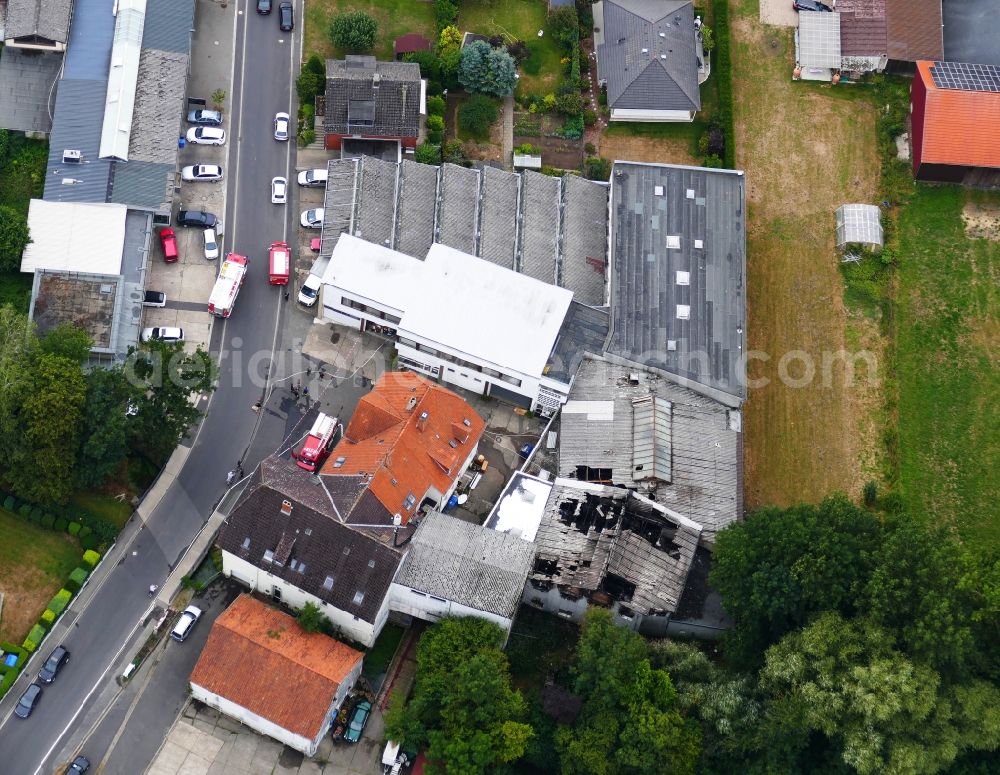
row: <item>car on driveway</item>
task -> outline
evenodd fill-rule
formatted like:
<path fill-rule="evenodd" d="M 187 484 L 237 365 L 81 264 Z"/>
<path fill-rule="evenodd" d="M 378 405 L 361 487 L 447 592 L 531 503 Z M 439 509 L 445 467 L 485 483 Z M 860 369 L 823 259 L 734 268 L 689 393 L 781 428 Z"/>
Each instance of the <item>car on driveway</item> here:
<path fill-rule="evenodd" d="M 32 683 L 27 688 L 20 698 L 14 710 L 15 715 L 25 719 L 29 717 L 36 706 L 43 691 L 42 686 L 36 683 Z"/>
<path fill-rule="evenodd" d="M 179 210 L 176 219 L 177 226 L 188 227 L 199 227 L 204 228 L 213 227 L 217 228 L 221 231 L 221 223 L 215 215 L 206 211 L 196 210 Z"/>
<path fill-rule="evenodd" d="M 64 646 L 60 645 L 53 650 L 44 664 L 38 674 L 38 679 L 42 682 L 48 684 L 53 682 L 62 668 L 70 660 L 70 653 Z"/>
<path fill-rule="evenodd" d="M 271 13 L 272 7 L 272 0 L 257 0 L 256 6 L 256 10 L 258 14 L 267 15 Z"/>
<path fill-rule="evenodd" d="M 284 112 L 279 112 L 275 114 L 274 123 L 274 139 L 280 141 L 287 141 L 289 138 L 289 127 L 290 121 L 289 114 Z"/>
<path fill-rule="evenodd" d="M 293 11 L 293 7 L 291 2 L 281 2 L 279 6 L 279 29 L 282 31 L 290 31 L 294 28 Z"/>
<path fill-rule="evenodd" d="M 171 638 L 179 642 L 186 640 L 194 626 L 202 614 L 202 610 L 194 606 L 188 606 L 182 613 L 179 619 L 171 632 Z"/>
<path fill-rule="evenodd" d="M 181 171 L 182 180 L 186 181 L 203 182 L 217 182 L 222 180 L 223 176 L 223 170 L 220 165 L 204 164 L 198 165 L 191 165 L 183 167 Z"/>
<path fill-rule="evenodd" d="M 207 126 L 200 126 L 189 129 L 186 136 L 187 142 L 192 144 L 213 145 L 221 146 L 225 144 L 226 138 L 226 131 L 217 127 Z"/>
<path fill-rule="evenodd" d="M 793 0 L 793 8 L 797 11 L 812 11 L 831 12 L 832 8 L 824 3 L 817 0 Z"/>
<path fill-rule="evenodd" d="M 165 293 L 161 291 L 148 290 L 144 292 L 143 306 L 156 307 L 165 307 L 166 303 L 166 297 Z"/>
<path fill-rule="evenodd" d="M 315 208 L 301 212 L 300 223 L 304 228 L 319 229 L 323 226 L 324 208 Z"/>
<path fill-rule="evenodd" d="M 297 297 L 300 304 L 306 307 L 311 307 L 315 305 L 322 282 L 321 278 L 316 275 L 310 273 L 300 289 Z"/>
<path fill-rule="evenodd" d="M 221 126 L 223 123 L 222 113 L 216 110 L 198 109 L 189 112 L 187 118 L 188 122 L 194 124 L 217 126 Z"/>
<path fill-rule="evenodd" d="M 143 329 L 140 338 L 142 342 L 147 342 L 156 340 L 171 343 L 184 341 L 184 332 L 182 328 L 176 327 L 153 327 Z"/>
<path fill-rule="evenodd" d="M 62 775 L 81 775 L 89 771 L 91 764 L 89 760 L 82 756 L 78 756 L 74 760 L 67 768 Z"/>
<path fill-rule="evenodd" d="M 213 228 L 206 228 L 203 233 L 204 251 L 205 258 L 208 260 L 214 260 L 218 258 L 220 253 L 220 249 L 218 244 L 217 231 Z"/>
<path fill-rule="evenodd" d="M 309 187 L 324 187 L 327 181 L 328 173 L 327 169 L 323 168 L 304 170 L 299 173 L 297 177 L 298 186 Z"/>
<path fill-rule="evenodd" d="M 348 742 L 357 743 L 360 739 L 371 712 L 371 703 L 365 699 L 355 707 L 350 716 L 350 720 L 347 729 L 344 734 L 344 739 Z"/>
<path fill-rule="evenodd" d="M 168 227 L 160 228 L 159 235 L 166 263 L 178 262 L 179 255 L 175 233 L 173 229 Z"/>
<path fill-rule="evenodd" d="M 272 178 L 271 187 L 271 202 L 275 204 L 285 204 L 287 197 L 287 179 L 281 176 Z"/>

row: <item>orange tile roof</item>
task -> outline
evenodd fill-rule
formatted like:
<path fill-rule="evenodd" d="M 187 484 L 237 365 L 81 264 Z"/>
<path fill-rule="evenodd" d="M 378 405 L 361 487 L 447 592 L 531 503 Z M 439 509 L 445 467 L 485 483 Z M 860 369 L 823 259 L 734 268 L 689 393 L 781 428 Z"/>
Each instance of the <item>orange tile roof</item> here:
<path fill-rule="evenodd" d="M 366 474 L 371 477 L 367 488 L 391 514 L 400 513 L 404 524 L 413 516 L 427 490 L 432 487 L 444 494 L 460 473 L 459 468 L 481 437 L 486 424 L 466 401 L 451 391 L 435 384 L 412 372 L 386 372 L 359 403 L 339 443 L 320 472 L 325 476 Z M 408 510 L 404 504 L 411 493 L 417 502 Z M 341 466 L 335 467 L 339 457 L 346 459 Z"/>
<path fill-rule="evenodd" d="M 294 618 L 244 594 L 239 597 L 215 622 L 203 651 L 190 677 L 190 681 L 296 734 L 312 740 L 319 732 L 341 683 L 362 659 L 363 654 L 325 635 L 303 631 Z"/>
<path fill-rule="evenodd" d="M 1000 93 L 940 88 L 936 86 L 930 70 L 935 63 L 930 61 L 917 61 L 917 74 L 922 80 L 927 89 L 920 158 L 921 163 L 927 163 L 1000 168 Z"/>

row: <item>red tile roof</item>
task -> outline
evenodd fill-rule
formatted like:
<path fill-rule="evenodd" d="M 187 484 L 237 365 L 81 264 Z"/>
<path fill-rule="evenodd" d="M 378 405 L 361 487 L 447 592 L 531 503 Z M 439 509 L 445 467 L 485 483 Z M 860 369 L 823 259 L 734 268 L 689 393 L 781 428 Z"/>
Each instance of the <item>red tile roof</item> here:
<path fill-rule="evenodd" d="M 943 31 L 942 0 L 885 0 L 889 58 L 894 60 L 912 62 L 924 59 L 931 60 L 939 60 L 943 58 Z"/>
<path fill-rule="evenodd" d="M 916 78 L 921 79 L 927 90 L 920 153 L 921 163 L 1000 168 L 1000 93 L 938 88 L 929 69 L 936 63 L 928 61 L 918 61 Z"/>
<path fill-rule="evenodd" d="M 203 651 L 190 677 L 190 682 L 218 695 L 291 732 L 312 740 L 319 733 L 341 683 L 362 659 L 363 654 L 325 635 L 303 631 L 294 618 L 244 594 L 239 597 L 215 622 Z"/>
<path fill-rule="evenodd" d="M 368 489 L 391 514 L 400 514 L 404 524 L 414 515 L 425 493 L 432 487 L 442 493 L 446 492 L 461 472 L 459 468 L 481 437 L 486 424 L 466 401 L 454 393 L 411 372 L 385 372 L 371 391 L 361 399 L 340 441 L 321 470 L 322 476 L 369 475 Z M 416 501 L 407 509 L 406 500 L 412 493 Z M 340 466 L 336 465 L 338 458 L 345 458 Z"/>

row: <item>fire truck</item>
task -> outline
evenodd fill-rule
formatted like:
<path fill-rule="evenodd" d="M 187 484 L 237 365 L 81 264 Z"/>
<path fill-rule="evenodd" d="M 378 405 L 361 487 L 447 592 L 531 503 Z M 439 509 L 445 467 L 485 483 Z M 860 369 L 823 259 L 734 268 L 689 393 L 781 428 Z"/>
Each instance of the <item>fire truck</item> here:
<path fill-rule="evenodd" d="M 236 299 L 246 277 L 249 262 L 248 257 L 233 253 L 228 253 L 221 266 L 218 277 L 209 299 L 208 306 L 209 313 L 222 317 L 229 317 L 235 304 Z"/>
<path fill-rule="evenodd" d="M 329 454 L 332 449 L 337 430 L 339 426 L 337 418 L 320 413 L 315 421 L 300 450 L 292 453 L 299 467 L 312 473 L 319 467 Z"/>

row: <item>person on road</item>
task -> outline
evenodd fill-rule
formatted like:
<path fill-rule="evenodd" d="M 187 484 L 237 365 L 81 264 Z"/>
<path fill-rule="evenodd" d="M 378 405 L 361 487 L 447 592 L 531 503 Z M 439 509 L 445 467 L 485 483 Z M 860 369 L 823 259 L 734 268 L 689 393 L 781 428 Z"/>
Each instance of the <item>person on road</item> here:
<path fill-rule="evenodd" d="M 151 584 L 149 587 L 148 591 L 149 597 L 153 597 L 155 595 L 158 588 L 156 584 Z"/>
<path fill-rule="evenodd" d="M 236 472 L 232 470 L 230 470 L 227 475 L 227 485 L 231 485 L 233 481 L 236 476 Z"/>

